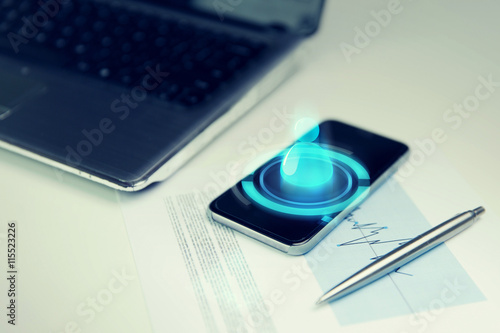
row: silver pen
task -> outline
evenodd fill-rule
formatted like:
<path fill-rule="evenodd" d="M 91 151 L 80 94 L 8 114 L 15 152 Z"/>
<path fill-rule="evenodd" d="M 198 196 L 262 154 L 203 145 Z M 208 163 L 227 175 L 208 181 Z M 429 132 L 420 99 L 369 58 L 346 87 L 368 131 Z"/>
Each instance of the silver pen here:
<path fill-rule="evenodd" d="M 473 224 L 477 216 L 483 213 L 486 210 L 481 206 L 477 208 L 460 214 L 442 223 L 409 241 L 393 250 L 351 276 L 324 294 L 317 302 L 317 305 L 327 301 L 333 301 L 345 296 L 390 273 L 440 244 L 453 237 Z"/>

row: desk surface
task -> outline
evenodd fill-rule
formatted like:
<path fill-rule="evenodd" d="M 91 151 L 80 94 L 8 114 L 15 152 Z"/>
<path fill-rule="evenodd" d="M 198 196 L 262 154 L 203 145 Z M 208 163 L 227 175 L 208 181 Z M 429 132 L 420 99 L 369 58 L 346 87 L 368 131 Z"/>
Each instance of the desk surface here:
<path fill-rule="evenodd" d="M 422 154 L 413 156 L 414 169 L 408 177 L 409 193 L 423 212 L 437 212 L 459 201 L 460 193 L 449 193 L 442 187 L 443 202 L 428 201 L 415 179 L 425 176 L 426 170 L 433 170 L 433 151 L 439 151 L 482 199 L 488 214 L 497 215 L 500 211 L 499 195 L 495 192 L 500 182 L 495 176 L 499 166 L 498 147 L 500 143 L 500 45 L 496 39 L 500 26 L 498 1 L 440 1 L 406 1 L 331 1 L 327 3 L 321 30 L 305 47 L 305 61 L 299 72 L 216 140 L 171 181 L 173 187 L 182 183 L 182 177 L 205 176 L 210 166 L 238 158 L 238 144 L 257 134 L 269 121 L 272 110 L 301 110 L 306 104 L 314 109 L 314 116 L 323 119 L 332 118 L 345 121 L 403 141 Z M 115 191 L 2 150 L 0 154 L 0 245 L 3 268 L 6 260 L 5 247 L 8 221 L 17 220 L 18 262 L 18 332 L 29 332 L 139 332 L 150 332 L 151 328 L 125 226 Z M 292 131 L 284 130 L 274 134 L 271 144 L 284 145 L 292 141 Z M 5 305 L 7 285 L 3 281 L 0 302 Z M 0 327 L 9 327 L 3 314 Z M 494 279 L 500 279 L 496 269 Z M 106 301 L 96 303 L 96 298 Z"/>

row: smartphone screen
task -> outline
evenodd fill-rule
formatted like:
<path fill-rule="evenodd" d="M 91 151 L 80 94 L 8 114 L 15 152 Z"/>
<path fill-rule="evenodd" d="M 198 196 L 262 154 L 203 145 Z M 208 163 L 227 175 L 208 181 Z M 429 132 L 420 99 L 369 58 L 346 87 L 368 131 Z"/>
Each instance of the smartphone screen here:
<path fill-rule="evenodd" d="M 319 133 L 314 140 L 305 144 L 296 143 L 265 163 L 213 201 L 209 206 L 214 219 L 250 236 L 286 252 L 304 253 L 309 250 L 326 235 L 324 228 L 331 232 L 332 224 L 337 224 L 355 207 L 384 176 L 393 171 L 409 149 L 406 145 L 388 138 L 336 121 L 327 121 L 319 124 Z M 287 179 L 286 168 L 298 168 L 291 155 L 297 156 L 295 160 L 304 156 L 314 163 L 305 166 L 305 170 L 299 177 Z M 291 247 L 301 248 L 294 251 L 288 251 Z"/>

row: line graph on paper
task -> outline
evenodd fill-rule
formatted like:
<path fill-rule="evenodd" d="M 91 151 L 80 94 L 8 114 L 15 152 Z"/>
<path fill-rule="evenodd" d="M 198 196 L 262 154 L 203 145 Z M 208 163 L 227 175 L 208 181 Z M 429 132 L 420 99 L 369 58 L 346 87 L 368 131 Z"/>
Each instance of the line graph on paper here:
<path fill-rule="evenodd" d="M 397 183 L 392 187 L 382 186 L 367 199 L 359 208 L 355 210 L 324 239 L 325 247 L 318 246 L 305 255 L 315 277 L 324 292 L 375 260 L 432 227 L 411 199 Z M 425 255 L 407 264 L 397 271 L 399 274 L 392 273 L 340 300 L 329 304 L 340 324 L 345 325 L 415 313 L 427 307 L 445 290 L 450 282 L 457 281 L 466 288 L 453 304 L 464 304 L 484 299 L 478 288 L 446 246 L 442 245 Z M 328 250 L 332 254 L 327 256 Z"/>
<path fill-rule="evenodd" d="M 351 230 L 353 230 L 353 237 L 357 237 L 337 244 L 337 247 L 356 246 L 369 246 L 374 256 L 369 258 L 369 260 L 373 261 L 378 259 L 394 248 L 401 246 L 413 238 L 395 238 L 391 235 L 387 233 L 389 226 L 381 224 L 377 222 L 361 223 L 356 219 L 356 212 L 362 209 L 358 207 L 346 217 L 345 222 L 351 225 Z M 401 271 L 400 267 L 394 272 L 402 275 L 413 276 L 413 274 Z M 393 247 L 387 251 L 387 247 L 380 249 L 380 245 L 384 245 L 390 243 Z"/>

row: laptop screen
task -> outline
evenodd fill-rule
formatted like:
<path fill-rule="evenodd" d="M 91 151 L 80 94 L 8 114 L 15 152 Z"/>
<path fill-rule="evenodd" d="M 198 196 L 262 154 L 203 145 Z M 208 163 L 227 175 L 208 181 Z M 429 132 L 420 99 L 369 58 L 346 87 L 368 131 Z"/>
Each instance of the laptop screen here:
<path fill-rule="evenodd" d="M 307 35 L 313 33 L 317 28 L 324 0 L 217 0 L 148 0 L 148 1 L 175 7 L 185 10 L 194 11 L 213 16 L 221 21 L 230 20 L 234 20 L 241 21 L 264 27 L 272 27 L 303 35 Z"/>

